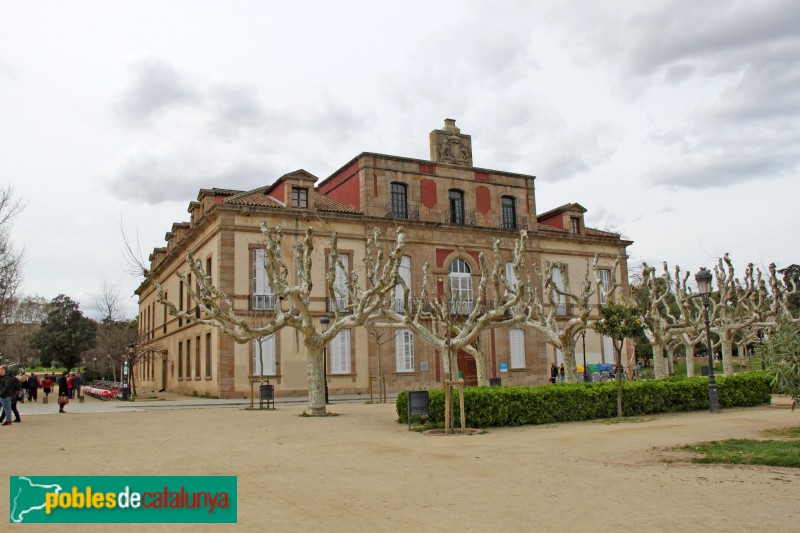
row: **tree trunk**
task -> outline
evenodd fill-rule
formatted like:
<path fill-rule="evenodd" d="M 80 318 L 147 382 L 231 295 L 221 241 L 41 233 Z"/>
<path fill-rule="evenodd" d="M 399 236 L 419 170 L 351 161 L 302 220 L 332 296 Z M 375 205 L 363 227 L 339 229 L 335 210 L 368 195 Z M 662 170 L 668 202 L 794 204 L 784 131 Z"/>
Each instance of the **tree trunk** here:
<path fill-rule="evenodd" d="M 308 384 L 308 414 L 314 416 L 324 416 L 327 414 L 325 402 L 324 391 L 323 364 L 324 364 L 323 351 L 320 346 L 307 346 L 308 356 L 307 364 Z"/>
<path fill-rule="evenodd" d="M 489 386 L 489 383 L 486 359 L 485 355 L 482 350 L 476 349 L 477 355 L 478 356 L 472 355 L 476 362 L 476 367 L 478 386 Z"/>
<path fill-rule="evenodd" d="M 734 370 L 732 356 L 732 352 L 733 340 L 731 335 L 726 332 L 721 336 L 721 340 L 723 364 L 723 374 L 726 376 L 731 376 L 734 374 Z"/>
<path fill-rule="evenodd" d="M 652 346 L 653 356 L 653 365 L 654 375 L 655 379 L 660 379 L 665 377 L 664 372 L 664 348 L 663 344 L 656 342 L 651 342 Z"/>
<path fill-rule="evenodd" d="M 578 383 L 575 356 L 575 342 L 562 342 L 562 354 L 564 362 L 565 372 L 565 379 L 567 383 Z"/>
<path fill-rule="evenodd" d="M 666 360 L 666 371 L 668 377 L 675 374 L 674 366 L 674 358 L 673 349 L 669 346 L 665 346 Z"/>
<path fill-rule="evenodd" d="M 695 377 L 694 358 L 694 346 L 687 342 L 683 341 L 684 350 L 686 355 L 686 361 L 687 377 Z"/>
<path fill-rule="evenodd" d="M 622 344 L 625 342 L 623 341 L 618 349 L 616 345 L 616 341 L 614 341 L 614 345 L 616 353 L 615 370 L 616 379 L 617 383 L 617 409 L 618 407 L 617 417 L 623 417 L 622 402 L 622 375 L 621 354 Z"/>

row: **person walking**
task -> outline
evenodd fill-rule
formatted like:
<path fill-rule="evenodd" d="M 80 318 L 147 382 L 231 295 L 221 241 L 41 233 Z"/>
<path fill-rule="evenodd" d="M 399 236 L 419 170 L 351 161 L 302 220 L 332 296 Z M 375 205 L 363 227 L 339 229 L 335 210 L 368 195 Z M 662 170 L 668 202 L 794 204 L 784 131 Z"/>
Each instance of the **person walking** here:
<path fill-rule="evenodd" d="M 565 370 L 564 365 L 565 364 L 561 363 L 558 371 L 559 375 L 559 382 L 564 383 L 565 381 Z"/>
<path fill-rule="evenodd" d="M 73 389 L 77 398 L 80 399 L 81 395 L 82 375 L 79 373 L 73 373 Z"/>
<path fill-rule="evenodd" d="M 0 365 L 0 405 L 2 405 L 3 416 L 8 419 L 1 424 L 4 426 L 12 424 L 11 419 L 12 408 L 11 407 L 11 400 L 14 393 L 14 386 L 13 379 L 5 365 Z"/>
<path fill-rule="evenodd" d="M 18 377 L 9 374 L 12 384 L 13 390 L 13 394 L 11 398 L 11 408 L 8 412 L 4 409 L 3 413 L 0 416 L 0 424 L 5 425 L 11 425 L 11 415 L 13 412 L 14 418 L 14 422 L 19 423 L 21 422 L 21 418 L 17 406 L 24 397 L 25 391 Z"/>
<path fill-rule="evenodd" d="M 64 406 L 69 403 L 69 395 L 68 372 L 64 371 L 58 381 L 58 395 L 59 413 L 65 413 Z"/>
<path fill-rule="evenodd" d="M 68 395 L 69 399 L 73 399 L 74 397 L 74 387 L 73 383 L 74 373 L 71 373 L 73 374 L 67 376 Z M 60 396 L 60 391 L 59 394 Z"/>
<path fill-rule="evenodd" d="M 557 378 L 558 374 L 558 367 L 557 369 L 555 362 L 551 363 L 550 374 L 550 383 L 556 383 Z"/>
<path fill-rule="evenodd" d="M 42 387 L 45 398 L 47 398 L 51 391 L 53 384 L 53 382 L 50 376 L 51 375 L 45 374 L 45 376 L 43 380 L 42 381 Z"/>
<path fill-rule="evenodd" d="M 28 380 L 28 397 L 29 401 L 34 401 L 34 402 L 38 401 L 38 395 L 39 381 L 35 374 L 36 373 L 32 373 Z"/>

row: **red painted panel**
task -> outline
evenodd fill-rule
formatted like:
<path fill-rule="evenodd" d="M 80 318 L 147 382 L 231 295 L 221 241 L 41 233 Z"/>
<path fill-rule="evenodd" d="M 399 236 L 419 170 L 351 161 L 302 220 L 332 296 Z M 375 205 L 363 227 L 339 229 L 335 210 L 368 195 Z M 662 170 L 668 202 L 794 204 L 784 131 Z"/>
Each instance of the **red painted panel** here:
<path fill-rule="evenodd" d="M 469 255 L 475 260 L 476 264 L 479 264 L 479 260 L 480 252 L 476 251 L 467 251 L 468 256 Z"/>
<path fill-rule="evenodd" d="M 487 173 L 481 172 L 477 172 L 477 170 L 474 174 L 474 178 L 477 180 L 482 181 L 489 181 L 491 176 Z"/>
<path fill-rule="evenodd" d="M 217 204 L 222 203 L 227 196 L 217 195 L 215 195 L 214 198 L 214 203 Z"/>
<path fill-rule="evenodd" d="M 270 190 L 269 196 L 283 203 L 286 201 L 285 194 L 285 182 L 280 182 L 271 192 Z"/>
<path fill-rule="evenodd" d="M 563 215 L 560 211 L 559 213 L 553 215 L 545 219 L 538 221 L 540 224 L 544 224 L 556 228 L 565 229 L 563 226 Z"/>
<path fill-rule="evenodd" d="M 419 164 L 419 169 L 420 173 L 436 174 L 436 166 L 434 165 Z"/>
<path fill-rule="evenodd" d="M 435 181 L 428 179 L 423 179 L 420 181 L 421 195 L 421 201 L 423 206 L 430 209 L 435 208 L 437 203 L 437 194 Z"/>
<path fill-rule="evenodd" d="M 442 268 L 444 264 L 445 259 L 455 250 L 452 249 L 436 249 L 436 262 L 437 268 Z"/>
<path fill-rule="evenodd" d="M 491 209 L 491 193 L 488 187 L 482 186 L 477 186 L 476 189 L 476 206 L 479 212 L 483 214 L 487 214 Z"/>
<path fill-rule="evenodd" d="M 358 175 L 359 165 L 359 161 L 357 160 L 328 180 L 319 188 L 319 192 L 333 199 L 337 200 L 360 210 L 360 184 Z"/>

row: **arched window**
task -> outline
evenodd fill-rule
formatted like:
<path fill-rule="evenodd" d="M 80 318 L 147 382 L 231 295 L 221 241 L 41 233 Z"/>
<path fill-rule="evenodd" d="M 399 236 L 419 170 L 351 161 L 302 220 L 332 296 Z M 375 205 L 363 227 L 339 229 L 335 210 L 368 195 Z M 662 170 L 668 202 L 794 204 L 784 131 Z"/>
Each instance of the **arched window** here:
<path fill-rule="evenodd" d="M 501 198 L 502 218 L 502 228 L 507 229 L 516 229 L 517 227 L 515 203 L 515 197 L 504 196 Z"/>
<path fill-rule="evenodd" d="M 407 186 L 402 183 L 393 182 L 390 187 L 391 193 L 391 214 L 393 218 L 400 219 L 408 219 L 407 188 Z"/>
<path fill-rule="evenodd" d="M 449 266 L 450 300 L 451 298 L 451 313 L 456 314 L 467 314 L 471 312 L 473 308 L 472 279 L 471 272 L 468 264 L 462 259 L 454 259 Z"/>
<path fill-rule="evenodd" d="M 462 225 L 465 223 L 464 200 L 464 194 L 461 190 L 451 189 L 449 193 L 450 219 L 450 223 L 455 224 Z"/>

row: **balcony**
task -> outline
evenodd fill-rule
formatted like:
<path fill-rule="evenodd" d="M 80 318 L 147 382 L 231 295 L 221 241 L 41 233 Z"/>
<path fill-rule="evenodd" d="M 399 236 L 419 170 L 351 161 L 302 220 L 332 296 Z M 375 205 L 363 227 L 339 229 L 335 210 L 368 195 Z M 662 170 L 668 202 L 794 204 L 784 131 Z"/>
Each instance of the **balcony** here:
<path fill-rule="evenodd" d="M 352 313 L 352 305 L 350 302 L 348 297 L 342 297 L 336 298 L 326 297 L 326 308 L 327 312 L 331 313 L 335 312 L 335 308 L 338 307 L 338 312 L 346 314 Z"/>
<path fill-rule="evenodd" d="M 572 316 L 572 304 L 564 303 L 566 302 L 561 302 L 556 305 L 556 316 L 563 317 Z"/>
<path fill-rule="evenodd" d="M 385 217 L 388 218 L 400 220 L 420 220 L 420 211 L 419 206 L 415 205 L 408 206 L 396 205 L 389 203 L 385 204 L 386 213 Z"/>
<path fill-rule="evenodd" d="M 451 315 L 468 315 L 474 310 L 475 304 L 473 300 L 450 300 L 450 311 Z"/>
<path fill-rule="evenodd" d="M 393 299 L 393 311 L 399 314 L 405 314 L 405 306 L 404 308 L 405 301 L 402 299 Z M 413 312 L 414 305 L 412 301 L 410 304 L 410 311 Z"/>
<path fill-rule="evenodd" d="M 502 229 L 508 229 L 513 230 L 526 229 L 528 228 L 527 217 L 502 217 L 497 220 L 496 227 Z"/>
<path fill-rule="evenodd" d="M 450 209 L 440 212 L 440 219 L 443 224 L 461 225 L 476 226 L 476 215 L 474 210 L 466 211 L 463 214 L 463 219 L 459 213 L 453 213 Z"/>
<path fill-rule="evenodd" d="M 257 311 L 274 311 L 276 299 L 274 295 L 270 294 L 265 295 L 251 295 L 250 300 L 250 310 Z"/>

